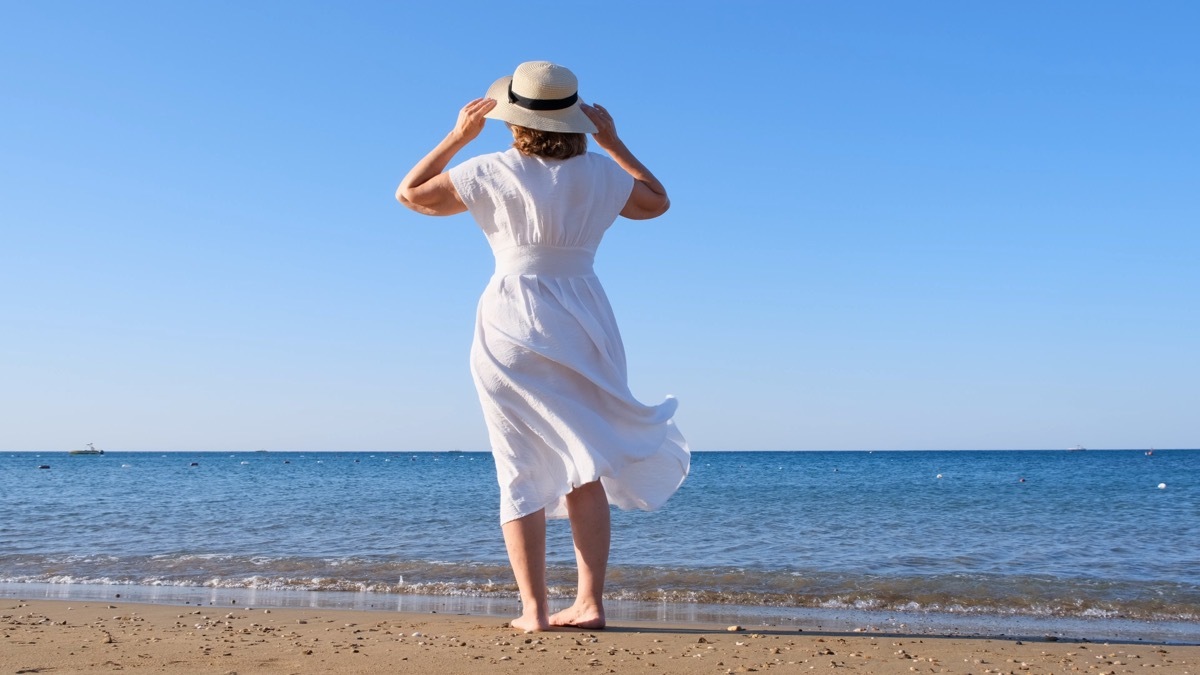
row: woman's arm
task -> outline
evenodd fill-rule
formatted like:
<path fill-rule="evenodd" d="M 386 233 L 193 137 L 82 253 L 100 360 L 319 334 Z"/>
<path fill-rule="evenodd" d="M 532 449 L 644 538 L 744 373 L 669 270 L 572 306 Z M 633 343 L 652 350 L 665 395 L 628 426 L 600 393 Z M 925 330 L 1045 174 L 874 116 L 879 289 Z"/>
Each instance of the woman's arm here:
<path fill-rule="evenodd" d="M 454 129 L 431 151 L 412 168 L 401 182 L 396 191 L 396 198 L 403 205 L 422 214 L 440 216 L 452 215 L 466 211 L 466 207 L 444 170 L 454 156 L 483 130 L 485 120 L 484 115 L 497 105 L 493 99 L 482 98 L 471 101 L 460 112 Z"/>
<path fill-rule="evenodd" d="M 669 209 L 670 203 L 664 186 L 632 153 L 618 137 L 612 117 L 604 107 L 597 104 L 589 105 L 581 103 L 581 108 L 596 126 L 598 130 L 594 137 L 598 145 L 602 148 L 627 172 L 634 178 L 634 187 L 628 200 L 620 213 L 624 217 L 637 220 L 654 218 L 663 214 Z"/>

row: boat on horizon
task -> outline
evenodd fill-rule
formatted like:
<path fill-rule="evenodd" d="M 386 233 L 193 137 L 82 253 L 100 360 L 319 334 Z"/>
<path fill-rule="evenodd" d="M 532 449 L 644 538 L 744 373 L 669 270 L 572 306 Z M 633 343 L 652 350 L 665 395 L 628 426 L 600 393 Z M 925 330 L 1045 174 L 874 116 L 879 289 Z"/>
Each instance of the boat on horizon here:
<path fill-rule="evenodd" d="M 1075 452 L 1084 451 L 1087 449 L 1080 445 L 1076 445 L 1067 449 L 1068 452 Z"/>
<path fill-rule="evenodd" d="M 104 455 L 104 449 L 96 449 L 93 443 L 88 443 L 86 449 L 69 450 L 69 454 L 74 455 Z"/>

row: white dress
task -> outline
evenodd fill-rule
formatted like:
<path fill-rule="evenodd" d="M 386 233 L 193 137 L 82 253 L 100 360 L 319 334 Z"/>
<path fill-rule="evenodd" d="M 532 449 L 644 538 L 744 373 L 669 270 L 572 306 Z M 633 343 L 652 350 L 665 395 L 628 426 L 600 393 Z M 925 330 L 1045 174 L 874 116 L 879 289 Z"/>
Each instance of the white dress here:
<path fill-rule="evenodd" d="M 450 178 L 470 212 L 487 237 L 496 259 L 496 270 L 478 304 L 471 368 L 489 433 L 501 494 L 500 514 L 502 523 L 546 509 L 547 518 L 566 517 L 565 495 L 577 486 L 601 479 L 611 503 L 623 509 L 657 509 L 675 492 L 689 471 L 690 451 L 671 419 L 678 405 L 672 396 L 656 407 L 641 404 L 630 393 L 624 349 L 610 304 L 592 267 L 593 257 L 605 231 L 616 219 L 632 191 L 633 179 L 611 159 L 592 152 L 565 160 L 527 157 L 512 149 L 471 159 L 449 170 Z"/>

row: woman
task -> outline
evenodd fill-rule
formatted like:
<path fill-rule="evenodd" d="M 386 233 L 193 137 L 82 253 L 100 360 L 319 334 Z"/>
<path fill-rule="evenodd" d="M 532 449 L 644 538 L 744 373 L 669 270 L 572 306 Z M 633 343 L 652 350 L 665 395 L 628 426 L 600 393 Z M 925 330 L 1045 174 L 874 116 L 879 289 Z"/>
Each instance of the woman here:
<path fill-rule="evenodd" d="M 665 188 L 619 139 L 612 118 L 601 105 L 588 106 L 578 99 L 576 77 L 565 67 L 546 62 L 527 62 L 493 84 L 484 98 L 473 100 L 460 111 L 455 128 L 406 175 L 396 193 L 403 205 L 427 215 L 449 215 L 469 211 L 486 235 L 496 258 L 496 270 L 479 302 L 471 360 L 472 372 L 485 416 L 500 485 L 502 531 L 521 596 L 523 613 L 510 624 L 529 633 L 563 625 L 598 630 L 606 625 L 602 597 L 610 540 L 609 507 L 653 509 L 662 505 L 687 475 L 690 458 L 688 446 L 671 421 L 677 404 L 672 397 L 656 407 L 640 404 L 629 391 L 623 346 L 608 300 L 591 266 L 603 233 L 619 215 L 632 219 L 656 218 L 670 207 Z M 578 567 L 578 591 L 573 606 L 549 615 L 545 577 L 546 517 L 569 517 Z M 472 158 L 446 172 L 450 159 L 480 133 L 487 118 L 505 121 L 514 135 L 514 149 Z M 586 151 L 588 132 L 612 159 Z"/>

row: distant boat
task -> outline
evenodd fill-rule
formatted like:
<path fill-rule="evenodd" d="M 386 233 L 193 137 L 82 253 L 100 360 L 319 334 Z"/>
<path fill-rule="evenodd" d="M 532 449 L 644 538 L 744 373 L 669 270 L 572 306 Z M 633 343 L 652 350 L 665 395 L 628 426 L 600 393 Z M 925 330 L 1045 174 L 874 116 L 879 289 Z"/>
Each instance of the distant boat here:
<path fill-rule="evenodd" d="M 1145 456 L 1153 456 L 1154 452 L 1154 448 L 1151 448 L 1145 452 Z"/>
<path fill-rule="evenodd" d="M 104 450 L 95 448 L 93 443 L 87 443 L 87 449 L 70 450 L 68 454 L 75 455 L 104 455 Z"/>
<path fill-rule="evenodd" d="M 1075 452 L 1084 451 L 1087 449 L 1084 447 L 1079 445 L 1075 445 L 1067 449 L 1068 452 Z"/>

